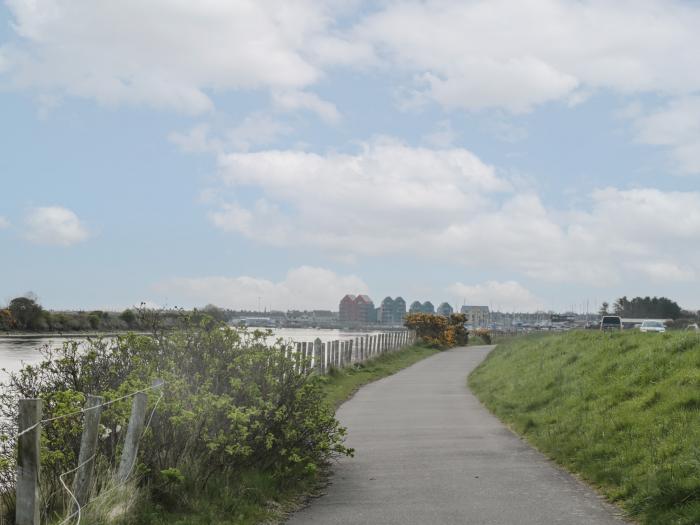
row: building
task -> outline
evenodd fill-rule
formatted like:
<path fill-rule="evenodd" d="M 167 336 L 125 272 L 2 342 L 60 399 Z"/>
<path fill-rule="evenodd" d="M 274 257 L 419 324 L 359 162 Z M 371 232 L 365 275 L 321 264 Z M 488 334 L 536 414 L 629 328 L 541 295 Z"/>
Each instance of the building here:
<path fill-rule="evenodd" d="M 444 302 L 438 306 L 437 310 L 437 314 L 443 316 L 447 317 L 451 315 L 453 313 L 453 309 L 448 303 Z"/>
<path fill-rule="evenodd" d="M 435 310 L 433 304 L 429 301 L 422 303 L 419 301 L 415 301 L 411 304 L 409 312 L 412 313 L 421 313 L 434 314 Z"/>
<path fill-rule="evenodd" d="M 397 297 L 395 300 L 390 297 L 386 297 L 382 302 L 377 312 L 377 319 L 381 324 L 390 325 L 401 325 L 406 314 L 406 301 L 401 297 Z"/>
<path fill-rule="evenodd" d="M 376 322 L 376 317 L 374 304 L 370 297 L 366 295 L 356 295 L 348 294 L 341 299 L 339 306 L 339 320 L 341 323 L 358 324 L 368 324 Z"/>
<path fill-rule="evenodd" d="M 490 314 L 489 307 L 487 306 L 463 305 L 460 311 L 467 316 L 466 323 L 474 327 L 483 327 L 488 325 L 490 321 Z"/>

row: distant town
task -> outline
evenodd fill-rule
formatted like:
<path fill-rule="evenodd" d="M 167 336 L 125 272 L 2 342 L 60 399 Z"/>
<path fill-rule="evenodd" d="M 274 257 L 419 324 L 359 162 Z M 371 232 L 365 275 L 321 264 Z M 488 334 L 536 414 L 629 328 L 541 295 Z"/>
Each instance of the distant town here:
<path fill-rule="evenodd" d="M 696 325 L 700 320 L 700 311 L 683 310 L 676 302 L 664 297 L 621 297 L 611 305 L 604 301 L 599 310 L 593 313 L 582 307 L 579 311 L 502 312 L 485 305 L 470 305 L 465 302 L 457 308 L 447 302 L 440 303 L 436 308 L 432 302 L 415 300 L 408 306 L 402 297 L 385 297 L 377 307 L 371 298 L 364 294 L 347 294 L 341 298 L 336 311 L 320 309 L 308 310 L 235 310 L 210 304 L 191 310 L 176 308 L 149 309 L 144 306 L 127 309 L 121 312 L 97 310 L 89 311 L 47 310 L 42 307 L 35 294 L 29 293 L 10 300 L 7 308 L 0 307 L 0 333 L 26 332 L 30 333 L 115 332 L 130 330 L 149 330 L 156 320 L 163 327 L 174 327 L 183 314 L 205 314 L 216 320 L 234 326 L 273 328 L 318 328 L 354 330 L 392 330 L 403 327 L 406 314 L 420 313 L 447 316 L 456 312 L 463 314 L 465 327 L 469 330 L 483 328 L 498 332 L 524 332 L 538 330 L 562 330 L 578 328 L 598 328 L 602 316 L 618 315 L 624 328 L 634 327 L 646 320 L 660 320 L 673 327 L 684 329 L 688 324 Z"/>
<path fill-rule="evenodd" d="M 493 311 L 487 305 L 462 305 L 457 309 L 447 302 L 440 303 L 436 308 L 432 302 L 415 300 L 408 306 L 402 297 L 385 297 L 377 307 L 374 302 L 367 294 L 347 294 L 340 301 L 337 311 L 328 310 L 248 311 L 231 312 L 229 319 L 230 324 L 257 327 L 292 327 L 358 329 L 374 329 L 393 328 L 401 326 L 407 313 L 424 313 L 448 316 L 456 311 L 465 315 L 467 328 L 488 328 L 493 330 L 544 329 L 563 327 L 584 326 L 597 320 L 598 315 L 569 312 L 561 314 L 543 311 L 535 312 L 507 312 Z"/>

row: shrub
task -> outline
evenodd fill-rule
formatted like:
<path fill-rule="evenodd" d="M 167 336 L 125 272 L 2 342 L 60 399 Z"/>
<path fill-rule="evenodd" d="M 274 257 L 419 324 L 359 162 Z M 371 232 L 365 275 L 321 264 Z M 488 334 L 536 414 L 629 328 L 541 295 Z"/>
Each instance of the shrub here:
<path fill-rule="evenodd" d="M 406 316 L 404 323 L 407 328 L 415 330 L 418 338 L 422 343 L 428 346 L 438 348 L 450 348 L 455 346 L 468 344 L 468 332 L 464 326 L 466 319 L 465 314 L 452 314 L 448 317 L 434 314 L 418 313 L 411 313 Z"/>
<path fill-rule="evenodd" d="M 280 481 L 310 474 L 333 456 L 352 453 L 343 444 L 345 432 L 322 397 L 321 379 L 295 364 L 281 340 L 268 345 L 269 332 L 249 332 L 230 328 L 201 315 L 197 324 L 183 314 L 176 329 L 147 336 L 130 334 L 109 340 L 91 339 L 83 346 L 70 341 L 58 349 L 44 348 L 44 361 L 11 374 L 8 382 L 0 386 L 0 431 L 5 437 L 0 444 L 0 482 L 6 510 L 12 513 L 15 469 L 16 401 L 23 396 L 44 399 L 44 419 L 75 412 L 83 405 L 86 394 L 98 394 L 110 401 L 151 385 L 156 378 L 166 381 L 161 389 L 149 391 L 149 411 L 158 403 L 139 449 L 139 462 L 136 468 L 143 487 L 149 487 L 153 498 L 172 498 L 180 484 L 172 481 L 187 479 L 187 485 L 204 490 L 209 480 L 229 476 L 251 469 L 273 474 Z M 42 436 L 42 498 L 47 517 L 64 513 L 67 499 L 57 476 L 75 467 L 79 450 L 82 417 L 74 416 L 45 423 Z M 102 481 L 109 478 L 109 471 L 117 462 L 130 411 L 131 397 L 109 405 L 103 412 L 98 464 Z"/>
<path fill-rule="evenodd" d="M 474 331 L 474 335 L 475 335 L 481 338 L 484 343 L 485 344 L 490 345 L 492 342 L 492 338 L 491 333 L 488 329 L 484 328 L 479 328 Z"/>

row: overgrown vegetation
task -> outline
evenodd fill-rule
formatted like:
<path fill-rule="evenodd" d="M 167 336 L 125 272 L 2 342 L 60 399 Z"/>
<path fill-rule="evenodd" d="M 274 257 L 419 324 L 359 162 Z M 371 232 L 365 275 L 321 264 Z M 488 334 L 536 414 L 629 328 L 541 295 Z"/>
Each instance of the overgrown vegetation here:
<path fill-rule="evenodd" d="M 636 332 L 609 333 L 571 332 L 560 335 L 540 335 L 514 339 L 501 344 L 470 376 L 470 386 L 487 407 L 546 454 L 599 487 L 610 499 L 619 503 L 632 516 L 647 524 L 692 525 L 700 522 L 700 361 L 700 336 L 687 333 L 648 334 Z"/>
<path fill-rule="evenodd" d="M 267 473 L 248 469 L 234 478 L 212 480 L 206 491 L 191 491 L 187 481 L 177 494 L 179 501 L 160 500 L 157 504 L 142 502 L 138 516 L 140 525 L 208 525 L 214 523 L 222 525 L 252 525 L 263 522 L 275 521 L 280 516 L 297 505 L 301 494 L 315 492 L 326 471 L 319 471 L 320 476 L 300 476 L 288 478 L 283 482 Z M 350 397 L 363 385 L 390 375 L 440 351 L 433 348 L 414 346 L 394 352 L 383 354 L 373 360 L 344 369 L 332 369 L 330 374 L 318 378 L 322 386 L 324 403 L 333 410 Z"/>
<path fill-rule="evenodd" d="M 408 313 L 404 319 L 404 325 L 409 329 L 415 331 L 418 339 L 422 344 L 431 347 L 444 349 L 467 344 L 469 333 L 465 328 L 466 318 L 466 314 L 452 314 L 448 317 L 440 315 L 424 313 Z"/>
<path fill-rule="evenodd" d="M 77 412 L 90 392 L 112 400 L 149 386 L 157 379 L 166 381 L 162 387 L 149 391 L 149 410 L 159 403 L 141 443 L 133 491 L 115 490 L 102 499 L 98 493 L 85 511 L 92 523 L 175 523 L 171 520 L 159 521 L 165 509 L 183 514 L 190 512 L 193 502 L 219 501 L 226 495 L 226 505 L 195 509 L 204 516 L 202 523 L 244 523 L 266 510 L 259 502 L 316 477 L 318 471 L 331 457 L 352 453 L 343 444 L 345 432 L 324 400 L 324 381 L 288 357 L 283 343 L 265 344 L 267 333 L 234 330 L 208 317 L 182 315 L 175 330 L 164 331 L 156 328 L 151 336 L 132 334 L 108 340 L 93 339 L 83 347 L 71 341 L 58 350 L 46 349 L 43 362 L 14 373 L 0 389 L 1 442 L 0 447 L 0 491 L 8 524 L 13 519 L 17 398 L 25 397 L 44 399 L 44 419 Z M 78 415 L 44 423 L 42 437 L 42 480 L 41 491 L 45 523 L 65 516 L 69 500 L 59 482 L 59 475 L 76 467 L 82 422 Z M 119 455 L 129 415 L 131 398 L 112 403 L 103 413 L 98 456 L 98 485 L 108 488 L 112 483 L 111 472 Z"/>

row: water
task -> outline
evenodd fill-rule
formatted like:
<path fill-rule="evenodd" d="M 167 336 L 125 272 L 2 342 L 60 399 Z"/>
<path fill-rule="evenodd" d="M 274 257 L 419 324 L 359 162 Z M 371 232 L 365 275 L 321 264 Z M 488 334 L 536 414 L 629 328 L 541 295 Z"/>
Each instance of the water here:
<path fill-rule="evenodd" d="M 0 337 L 0 367 L 10 371 L 17 371 L 25 364 L 33 364 L 41 361 L 41 355 L 39 351 L 43 346 L 59 347 L 67 340 L 85 341 L 85 336 L 61 337 L 49 336 L 39 337 Z M 346 340 L 365 335 L 374 335 L 381 332 L 371 331 L 358 332 L 330 329 L 293 328 L 272 329 L 274 338 L 281 338 L 285 341 L 302 342 L 310 342 L 319 337 L 323 342 L 335 340 Z M 4 377 L 0 373 L 0 380 Z"/>

